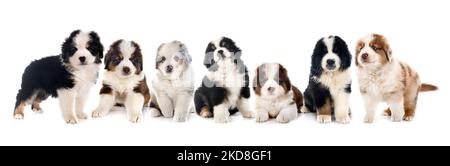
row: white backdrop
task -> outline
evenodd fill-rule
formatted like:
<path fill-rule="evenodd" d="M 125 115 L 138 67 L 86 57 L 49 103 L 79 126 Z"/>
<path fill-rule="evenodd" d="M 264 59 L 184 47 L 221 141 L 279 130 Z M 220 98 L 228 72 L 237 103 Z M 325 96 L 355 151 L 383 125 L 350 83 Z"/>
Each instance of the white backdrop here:
<path fill-rule="evenodd" d="M 308 2 L 292 1 L 245 1 L 240 0 L 216 1 L 209 0 L 189 1 L 184 0 L 136 1 L 132 0 L 110 1 L 77 0 L 69 1 L 51 1 L 47 0 L 33 1 L 0 1 L 0 50 L 2 61 L 0 66 L 1 78 L 0 145 L 450 145 L 449 141 L 450 111 L 446 104 L 449 97 L 448 63 L 449 59 L 448 49 L 450 5 L 449 1 L 393 1 L 389 0 L 369 1 L 354 0 L 334 1 L 313 0 Z M 145 64 L 144 69 L 148 77 L 152 78 L 155 72 L 154 61 L 156 50 L 160 43 L 178 39 L 186 44 L 193 58 L 197 87 L 207 69 L 202 64 L 205 49 L 208 42 L 222 36 L 227 36 L 233 39 L 243 51 L 243 59 L 250 71 L 250 78 L 258 64 L 265 62 L 280 62 L 288 69 L 291 81 L 303 91 L 307 85 L 311 55 L 316 41 L 323 36 L 338 35 L 345 39 L 353 54 L 357 39 L 369 33 L 380 33 L 387 37 L 392 47 L 394 56 L 410 64 L 420 75 L 423 82 L 432 83 L 439 85 L 440 91 L 420 94 L 416 117 L 412 122 L 395 123 L 380 115 L 374 124 L 363 124 L 364 112 L 353 67 L 353 92 L 351 96 L 352 121 L 349 125 L 317 123 L 313 114 L 300 115 L 298 119 L 288 124 L 279 124 L 273 120 L 259 125 L 252 119 L 242 119 L 240 115 L 232 117 L 232 122 L 225 124 L 215 124 L 212 119 L 205 120 L 192 113 L 187 123 L 176 123 L 169 119 L 149 117 L 148 112 L 144 112 L 144 121 L 138 125 L 128 122 L 124 111 L 113 112 L 101 119 L 90 119 L 82 121 L 77 125 L 68 125 L 64 123 L 56 99 L 49 99 L 42 103 L 44 114 L 35 114 L 27 107 L 24 120 L 14 120 L 12 115 L 16 95 L 24 68 L 34 59 L 59 54 L 61 44 L 73 29 L 94 30 L 98 32 L 106 49 L 115 40 L 122 38 L 139 42 L 143 51 Z M 98 83 L 92 90 L 85 112 L 90 113 L 98 104 Z M 380 105 L 378 115 L 385 106 Z"/>

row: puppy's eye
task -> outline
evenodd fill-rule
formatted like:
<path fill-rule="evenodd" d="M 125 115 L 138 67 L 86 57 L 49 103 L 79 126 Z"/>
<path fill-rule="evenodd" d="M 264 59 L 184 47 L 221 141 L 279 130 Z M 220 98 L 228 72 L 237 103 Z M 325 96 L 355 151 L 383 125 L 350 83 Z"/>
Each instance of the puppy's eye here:
<path fill-rule="evenodd" d="M 181 58 L 179 56 L 174 56 L 174 59 L 177 63 Z"/>
<path fill-rule="evenodd" d="M 162 63 L 167 59 L 165 57 L 161 57 L 158 62 L 158 63 Z"/>
<path fill-rule="evenodd" d="M 76 52 L 77 50 L 77 48 L 73 47 L 71 48 L 70 49 L 71 52 Z"/>
<path fill-rule="evenodd" d="M 88 51 L 93 52 L 94 51 L 94 47 L 90 46 L 87 48 Z"/>
<path fill-rule="evenodd" d="M 372 48 L 372 49 L 376 51 L 382 48 L 377 47 L 374 45 L 370 47 Z"/>

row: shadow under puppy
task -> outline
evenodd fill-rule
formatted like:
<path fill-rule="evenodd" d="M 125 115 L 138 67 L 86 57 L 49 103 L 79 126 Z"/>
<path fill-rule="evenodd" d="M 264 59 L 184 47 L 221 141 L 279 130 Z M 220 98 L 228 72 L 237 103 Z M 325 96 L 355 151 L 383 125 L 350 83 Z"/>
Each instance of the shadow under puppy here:
<path fill-rule="evenodd" d="M 145 75 L 143 71 L 143 58 L 139 45 L 133 41 L 127 41 L 120 39 L 113 43 L 105 56 L 105 68 L 103 84 L 102 88 L 100 90 L 100 102 L 97 108 L 92 113 L 92 118 L 98 118 L 105 115 L 115 106 L 124 106 L 127 112 L 129 122 L 137 123 L 142 120 L 142 111 L 144 106 L 148 106 L 150 98 L 150 93 L 146 81 Z"/>
<path fill-rule="evenodd" d="M 209 43 L 205 52 L 204 64 L 207 68 L 208 72 L 202 81 L 202 85 L 196 90 L 194 97 L 195 108 L 197 113 L 204 118 L 213 117 L 215 122 L 224 123 L 229 121 L 229 116 L 239 111 L 244 117 L 249 118 L 253 117 L 253 113 L 249 109 L 249 101 L 250 94 L 248 70 L 241 59 L 241 49 L 237 47 L 234 41 L 226 37 L 222 37 Z"/>
<path fill-rule="evenodd" d="M 351 74 L 349 69 L 351 64 L 352 57 L 344 40 L 337 36 L 328 36 L 330 37 L 320 39 L 316 44 L 311 60 L 311 64 L 309 80 L 309 84 L 304 93 L 305 107 L 302 108 L 301 112 L 317 112 L 317 120 L 321 123 L 326 123 L 331 122 L 333 112 L 338 123 L 350 123 L 350 116 L 349 99 L 351 91 Z"/>
<path fill-rule="evenodd" d="M 62 53 L 59 55 L 46 57 L 32 62 L 26 68 L 23 74 L 22 79 L 21 88 L 18 92 L 15 105 L 14 114 L 15 119 L 24 119 L 24 107 L 31 104 L 33 111 L 38 112 L 42 111 L 40 103 L 50 96 L 58 98 L 60 106 L 65 122 L 72 124 L 78 123 L 78 119 L 86 119 L 87 115 L 83 111 L 90 89 L 96 82 L 101 61 L 103 57 L 103 46 L 97 33 L 92 31 L 88 31 L 74 30 L 62 45 Z"/>
<path fill-rule="evenodd" d="M 194 88 L 194 79 L 193 70 L 190 64 L 192 60 L 186 46 L 179 41 L 173 41 L 171 42 L 161 44 L 158 49 L 156 59 L 156 65 L 157 72 L 155 77 L 153 78 L 151 86 L 152 91 L 151 92 L 152 98 L 150 106 L 151 115 L 155 117 L 163 115 L 164 117 L 171 118 L 175 121 L 182 122 L 187 120 L 190 111 L 193 107 L 192 103 Z"/>
<path fill-rule="evenodd" d="M 253 80 L 253 86 L 256 97 L 255 102 L 256 122 L 262 122 L 266 121 L 270 118 L 276 118 L 277 122 L 286 123 L 293 120 L 297 118 L 297 114 L 300 110 L 303 105 L 303 100 L 301 92 L 298 88 L 291 84 L 288 74 L 287 70 L 280 64 L 276 63 L 266 63 L 259 66 L 256 70 L 256 74 Z"/>

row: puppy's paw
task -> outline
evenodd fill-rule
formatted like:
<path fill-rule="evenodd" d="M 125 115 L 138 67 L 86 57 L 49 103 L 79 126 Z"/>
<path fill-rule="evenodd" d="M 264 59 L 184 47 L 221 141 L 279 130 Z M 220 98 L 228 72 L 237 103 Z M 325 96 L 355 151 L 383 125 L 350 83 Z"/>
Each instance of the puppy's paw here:
<path fill-rule="evenodd" d="M 225 123 L 230 121 L 229 117 L 229 113 L 227 109 L 226 111 L 214 111 L 214 121 L 217 123 Z"/>
<path fill-rule="evenodd" d="M 415 116 L 408 115 L 410 116 L 406 116 L 406 114 L 403 118 L 403 120 L 408 121 L 412 121 L 414 117 Z"/>
<path fill-rule="evenodd" d="M 86 113 L 82 112 L 78 112 L 77 114 L 77 118 L 80 119 L 87 119 L 88 117 L 88 115 Z"/>
<path fill-rule="evenodd" d="M 306 106 L 302 106 L 300 110 L 301 113 L 307 113 L 311 111 L 306 107 Z"/>
<path fill-rule="evenodd" d="M 73 115 L 68 115 L 64 116 L 64 119 L 67 124 L 77 124 L 78 123 L 78 119 Z"/>
<path fill-rule="evenodd" d="M 14 114 L 14 118 L 17 119 L 22 120 L 20 119 L 24 119 L 24 114 Z"/>
<path fill-rule="evenodd" d="M 104 116 L 105 115 L 101 112 L 97 110 L 93 110 L 95 111 L 92 111 L 92 118 L 100 118 Z"/>
<path fill-rule="evenodd" d="M 368 115 L 366 114 L 364 118 L 364 122 L 367 123 L 373 123 L 374 121 L 374 116 L 372 115 Z"/>
<path fill-rule="evenodd" d="M 210 112 L 212 111 L 209 111 L 208 107 L 203 107 L 200 112 L 199 115 L 204 118 L 209 118 L 213 116 L 214 115 Z"/>
<path fill-rule="evenodd" d="M 130 113 L 128 116 L 128 120 L 133 123 L 138 123 L 142 121 L 142 115 L 139 113 Z"/>
<path fill-rule="evenodd" d="M 320 123 L 327 123 L 331 122 L 332 118 L 331 115 L 317 115 L 317 121 Z"/>
<path fill-rule="evenodd" d="M 268 113 L 256 113 L 256 119 L 255 117 L 257 123 L 258 122 L 264 122 L 268 120 L 269 118 L 269 117 Z"/>
<path fill-rule="evenodd" d="M 33 108 L 32 111 L 36 113 L 43 113 L 43 110 L 40 108 Z"/>
<path fill-rule="evenodd" d="M 241 113 L 244 118 L 253 118 L 254 116 L 252 112 L 250 111 L 244 111 L 246 112 L 241 112 Z"/>
<path fill-rule="evenodd" d="M 393 122 L 401 122 L 403 118 L 403 115 L 392 115 L 391 118 Z"/>
<path fill-rule="evenodd" d="M 391 111 L 388 107 L 387 109 L 383 111 L 383 116 L 391 116 Z"/>
<path fill-rule="evenodd" d="M 336 116 L 336 122 L 342 124 L 346 124 L 350 123 L 351 118 L 350 117 L 347 113 L 346 115 L 340 116 Z"/>
<path fill-rule="evenodd" d="M 160 111 L 158 109 L 154 108 L 150 108 L 149 110 L 150 114 L 150 116 L 154 117 L 158 117 L 162 115 Z"/>
<path fill-rule="evenodd" d="M 179 115 L 175 114 L 173 118 L 173 121 L 179 122 L 183 122 L 187 121 L 189 113 L 187 113 L 185 114 Z"/>

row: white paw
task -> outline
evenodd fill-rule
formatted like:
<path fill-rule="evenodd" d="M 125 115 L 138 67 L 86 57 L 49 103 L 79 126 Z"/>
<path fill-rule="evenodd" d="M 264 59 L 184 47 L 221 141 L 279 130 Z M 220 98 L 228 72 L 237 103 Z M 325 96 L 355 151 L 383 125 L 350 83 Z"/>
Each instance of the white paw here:
<path fill-rule="evenodd" d="M 73 115 L 66 115 L 68 116 L 64 116 L 64 119 L 67 124 L 77 124 L 78 122 L 77 118 Z"/>
<path fill-rule="evenodd" d="M 173 121 L 179 122 L 183 122 L 187 121 L 187 116 L 174 116 L 173 119 Z"/>
<path fill-rule="evenodd" d="M 41 109 L 33 108 L 32 111 L 36 113 L 43 113 L 43 110 Z"/>
<path fill-rule="evenodd" d="M 330 116 L 332 115 L 317 115 L 317 121 L 321 123 L 327 123 L 331 122 L 332 117 Z"/>
<path fill-rule="evenodd" d="M 79 119 L 87 119 L 88 117 L 88 115 L 87 114 L 83 112 L 81 112 L 77 113 L 78 120 Z"/>
<path fill-rule="evenodd" d="M 306 107 L 306 106 L 302 106 L 300 110 L 301 113 L 307 113 L 311 111 Z"/>
<path fill-rule="evenodd" d="M 364 122 L 367 123 L 373 123 L 374 119 L 374 115 L 368 115 L 366 114 L 364 118 Z"/>
<path fill-rule="evenodd" d="M 347 115 L 349 114 L 347 114 L 342 116 L 338 116 L 337 115 L 336 120 L 337 123 L 346 124 L 350 123 L 351 118 L 349 118 L 351 117 Z"/>
<path fill-rule="evenodd" d="M 161 110 L 162 115 L 167 118 L 172 118 L 174 113 L 174 111 L 172 110 L 167 110 L 165 111 Z"/>
<path fill-rule="evenodd" d="M 403 115 L 392 115 L 391 118 L 393 122 L 401 122 L 403 118 Z"/>
<path fill-rule="evenodd" d="M 256 116 L 256 122 L 264 122 L 268 120 L 269 118 L 269 117 L 268 113 L 257 113 Z"/>
<path fill-rule="evenodd" d="M 229 113 L 227 109 L 226 111 L 214 111 L 214 121 L 217 123 L 225 123 L 230 121 L 229 117 Z"/>
<path fill-rule="evenodd" d="M 140 123 L 138 122 L 142 121 L 142 115 L 139 113 L 130 113 L 128 116 L 128 120 L 133 123 Z"/>
<path fill-rule="evenodd" d="M 15 114 L 14 117 L 16 119 L 24 119 L 24 115 L 22 114 Z"/>
<path fill-rule="evenodd" d="M 154 108 L 150 108 L 149 110 L 150 114 L 150 116 L 154 117 L 158 117 L 162 115 L 160 111 L 158 109 Z"/>
<path fill-rule="evenodd" d="M 244 118 L 253 118 L 254 116 L 252 112 L 250 111 L 244 111 L 246 112 L 241 112 L 241 113 Z"/>
<path fill-rule="evenodd" d="M 92 111 L 92 118 L 100 118 L 104 116 L 104 114 L 97 110 L 93 110 L 95 111 Z"/>
<path fill-rule="evenodd" d="M 415 116 L 404 116 L 403 120 L 408 121 L 412 121 L 414 117 Z"/>

